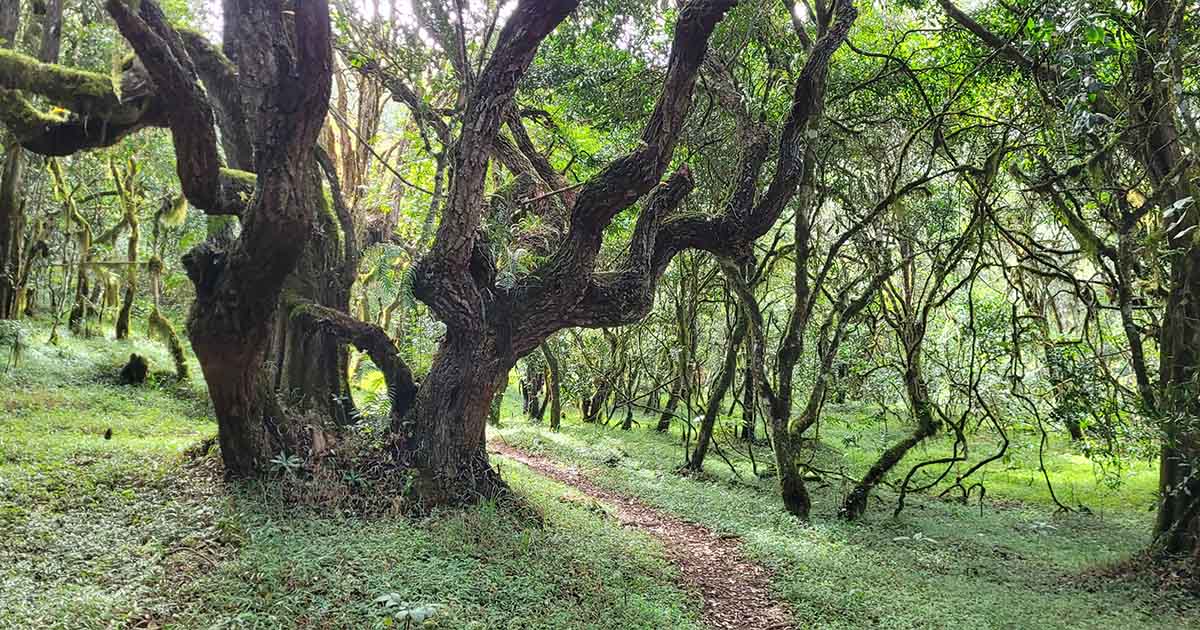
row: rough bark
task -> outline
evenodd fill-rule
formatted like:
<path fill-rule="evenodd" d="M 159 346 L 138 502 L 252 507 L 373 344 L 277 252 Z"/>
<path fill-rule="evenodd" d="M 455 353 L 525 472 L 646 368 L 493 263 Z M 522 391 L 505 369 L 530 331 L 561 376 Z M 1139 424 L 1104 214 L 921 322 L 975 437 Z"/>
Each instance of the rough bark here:
<path fill-rule="evenodd" d="M 275 381 L 276 387 L 289 405 L 302 409 L 314 410 L 342 426 L 358 422 L 359 415 L 353 403 L 348 377 L 348 353 L 344 342 L 324 328 L 311 326 L 308 320 L 292 318 L 289 303 L 312 303 L 343 313 L 349 313 L 351 289 L 356 278 L 359 261 L 359 250 L 351 211 L 345 204 L 340 183 L 329 156 L 318 148 L 315 161 L 309 166 L 312 181 L 319 181 L 319 165 L 330 185 L 332 207 L 325 202 L 325 193 L 319 185 L 305 195 L 314 218 L 312 231 L 296 269 L 285 283 L 284 303 L 276 329 L 272 355 L 278 368 Z"/>
<path fill-rule="evenodd" d="M 255 175 L 224 170 L 218 159 L 213 111 L 180 37 L 166 22 L 156 4 L 143 0 L 136 14 L 118 0 L 111 0 L 106 6 L 155 83 L 161 98 L 172 103 L 165 116 L 175 142 L 177 166 L 184 193 L 193 205 L 212 214 L 241 214 L 243 231 L 226 251 L 206 242 L 187 254 L 183 262 L 198 293 L 189 318 L 188 332 L 206 378 L 217 416 L 226 476 L 236 478 L 256 475 L 274 454 L 298 445 L 297 428 L 289 426 L 262 366 L 268 352 L 279 299 L 286 280 L 300 258 L 313 221 L 310 202 L 303 195 L 320 187 L 311 164 L 316 138 L 325 115 L 330 89 L 331 56 L 328 6 L 321 0 L 297 2 L 286 23 L 282 3 L 238 1 L 224 18 L 237 26 L 241 34 L 262 43 L 238 58 L 239 80 L 255 106 Z M 247 202 L 239 193 L 249 188 L 254 192 Z"/>

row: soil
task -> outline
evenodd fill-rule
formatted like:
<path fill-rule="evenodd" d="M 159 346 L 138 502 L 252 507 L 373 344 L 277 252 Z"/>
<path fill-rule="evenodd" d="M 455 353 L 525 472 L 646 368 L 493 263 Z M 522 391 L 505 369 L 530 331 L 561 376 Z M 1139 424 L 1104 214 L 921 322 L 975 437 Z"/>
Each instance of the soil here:
<path fill-rule="evenodd" d="M 494 442 L 489 445 L 492 451 L 524 465 L 543 475 L 572 487 L 587 496 L 611 506 L 622 526 L 642 530 L 661 541 L 670 559 L 677 565 L 683 587 L 699 595 L 703 602 L 701 620 L 707 627 L 720 630 L 745 629 L 768 630 L 792 627 L 791 616 L 785 605 L 771 595 L 769 583 L 770 572 L 763 566 L 748 559 L 742 551 L 739 541 L 734 537 L 718 534 L 703 526 L 666 513 L 630 496 L 601 487 L 593 483 L 579 470 L 544 457 L 522 451 L 505 444 Z"/>

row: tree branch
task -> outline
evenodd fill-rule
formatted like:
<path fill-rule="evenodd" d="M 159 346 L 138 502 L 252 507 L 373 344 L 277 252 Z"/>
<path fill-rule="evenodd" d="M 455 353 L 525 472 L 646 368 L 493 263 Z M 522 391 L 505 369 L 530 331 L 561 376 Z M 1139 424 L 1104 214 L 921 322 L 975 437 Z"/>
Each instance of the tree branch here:
<path fill-rule="evenodd" d="M 141 1 L 136 15 L 122 0 L 108 0 L 106 7 L 148 71 L 167 107 L 166 116 L 175 146 L 178 174 L 184 195 L 191 204 L 203 210 L 217 210 L 220 206 L 220 167 L 213 111 L 178 35 L 167 23 L 159 7 L 150 0 Z"/>
<path fill-rule="evenodd" d="M 394 421 L 404 416 L 412 406 L 416 396 L 417 387 L 411 371 L 401 357 L 398 349 L 383 329 L 372 324 L 358 320 L 336 310 L 303 300 L 294 296 L 289 296 L 288 305 L 291 319 L 310 329 L 318 329 L 359 349 L 367 354 L 384 375 L 391 403 L 391 417 Z"/>

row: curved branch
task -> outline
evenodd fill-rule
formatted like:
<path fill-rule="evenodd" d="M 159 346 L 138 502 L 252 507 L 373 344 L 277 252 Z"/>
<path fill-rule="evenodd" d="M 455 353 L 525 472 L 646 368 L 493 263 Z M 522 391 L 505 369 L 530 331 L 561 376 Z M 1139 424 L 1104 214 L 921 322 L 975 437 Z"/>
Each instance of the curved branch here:
<path fill-rule="evenodd" d="M 796 194 L 803 172 L 803 158 L 807 134 L 815 131 L 815 122 L 820 119 L 824 106 L 826 82 L 830 61 L 833 55 L 847 39 L 851 27 L 859 14 L 851 1 L 845 0 L 837 3 L 834 21 L 822 37 L 815 43 L 797 80 L 793 94 L 792 105 L 782 130 L 775 173 L 764 196 L 747 216 L 748 230 L 764 234 L 778 218 L 783 210 Z"/>
<path fill-rule="evenodd" d="M 545 3 L 526 0 L 520 3 L 501 33 L 496 50 L 481 76 L 467 106 L 463 121 L 463 130 L 455 151 L 452 171 L 455 175 L 430 257 L 455 266 L 465 266 L 470 257 L 474 235 L 481 222 L 480 206 L 482 199 L 488 159 L 503 116 L 509 108 L 519 80 L 531 63 L 540 43 L 577 6 L 577 0 L 553 0 Z"/>
<path fill-rule="evenodd" d="M 253 170 L 253 151 L 251 139 L 246 123 L 247 119 L 237 80 L 237 69 L 230 60 L 200 33 L 180 28 L 179 32 L 188 55 L 194 61 L 197 73 L 207 89 L 208 94 L 214 98 L 217 119 L 221 130 L 221 138 L 226 158 L 233 167 L 244 170 Z"/>
<path fill-rule="evenodd" d="M 192 205 L 206 211 L 218 208 L 220 196 L 220 167 L 213 110 L 198 80 L 190 59 L 183 50 L 183 44 L 177 33 L 169 26 L 158 5 L 149 0 L 141 1 L 136 14 L 121 0 L 107 0 L 106 7 L 122 34 L 132 46 L 154 82 L 162 98 L 169 104 L 166 115 L 175 147 L 178 174 L 184 195 Z"/>
<path fill-rule="evenodd" d="M 414 292 L 449 328 L 469 333 L 482 330 L 485 314 L 483 289 L 475 285 L 468 271 L 476 246 L 477 235 L 482 221 L 484 184 L 488 163 L 504 112 L 510 108 L 518 81 L 530 65 L 540 43 L 577 6 L 577 0 L 551 0 L 543 2 L 522 0 L 500 34 L 496 49 L 483 72 L 468 103 L 463 119 L 463 129 L 453 156 L 453 179 L 434 243 L 429 253 L 413 268 Z"/>
<path fill-rule="evenodd" d="M 384 375 L 391 403 L 391 417 L 395 419 L 402 418 L 412 406 L 417 392 L 417 386 L 410 369 L 400 356 L 398 349 L 383 329 L 372 324 L 358 320 L 336 310 L 303 300 L 294 296 L 289 296 L 288 303 L 291 318 L 307 328 L 320 330 L 344 342 L 352 344 L 367 354 Z"/>
<path fill-rule="evenodd" d="M 114 89 L 111 78 L 107 75 L 75 69 L 51 63 L 44 63 L 32 57 L 8 50 L 0 50 L 0 88 L 25 91 L 43 96 L 52 102 L 81 116 L 127 122 L 138 117 L 138 108 L 129 103 L 124 103 Z"/>
<path fill-rule="evenodd" d="M 694 0 L 681 9 L 677 23 L 665 82 L 653 112 L 643 130 L 640 148 L 615 160 L 588 182 L 580 192 L 572 212 L 570 233 L 565 243 L 559 271 L 574 276 L 589 271 L 600 248 L 603 230 L 619 212 L 629 207 L 658 184 L 670 161 L 685 119 L 690 110 L 692 93 L 712 32 L 728 11 L 737 3 L 733 0 Z"/>

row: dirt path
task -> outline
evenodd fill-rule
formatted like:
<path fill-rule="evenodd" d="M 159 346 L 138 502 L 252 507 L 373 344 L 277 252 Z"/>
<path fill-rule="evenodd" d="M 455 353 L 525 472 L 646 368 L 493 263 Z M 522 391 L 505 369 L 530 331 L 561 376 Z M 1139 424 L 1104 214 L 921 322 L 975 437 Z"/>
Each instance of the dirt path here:
<path fill-rule="evenodd" d="M 623 525 L 645 531 L 663 543 L 669 556 L 679 568 L 685 588 L 699 593 L 704 601 L 701 620 L 708 627 L 720 630 L 733 629 L 780 629 L 792 627 L 790 614 L 785 606 L 770 595 L 767 569 L 745 558 L 736 539 L 719 535 L 706 528 L 660 511 L 634 498 L 595 485 L 576 468 L 565 466 L 545 457 L 524 452 L 503 443 L 490 442 L 489 450 L 521 463 L 546 476 L 573 487 L 588 496 L 615 507 L 618 521 Z"/>

